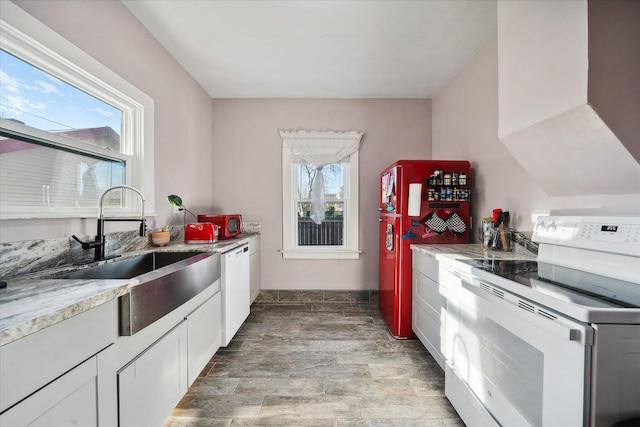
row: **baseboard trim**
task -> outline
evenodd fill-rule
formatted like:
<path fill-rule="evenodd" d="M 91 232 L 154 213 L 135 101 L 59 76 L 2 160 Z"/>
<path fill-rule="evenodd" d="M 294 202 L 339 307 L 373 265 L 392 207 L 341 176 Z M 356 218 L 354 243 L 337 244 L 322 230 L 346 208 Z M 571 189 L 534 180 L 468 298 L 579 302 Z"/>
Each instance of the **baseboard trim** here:
<path fill-rule="evenodd" d="M 254 302 L 257 303 L 305 303 L 309 302 L 314 303 L 361 303 L 378 304 L 378 290 L 261 290 Z"/>

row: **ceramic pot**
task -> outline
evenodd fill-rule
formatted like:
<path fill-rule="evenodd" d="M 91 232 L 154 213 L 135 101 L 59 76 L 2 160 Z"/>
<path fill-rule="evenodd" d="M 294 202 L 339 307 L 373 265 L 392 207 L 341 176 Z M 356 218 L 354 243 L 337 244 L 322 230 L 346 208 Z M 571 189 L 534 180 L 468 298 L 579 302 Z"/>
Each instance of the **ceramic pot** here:
<path fill-rule="evenodd" d="M 151 238 L 153 245 L 158 246 L 164 246 L 168 244 L 170 240 L 170 232 L 168 231 L 155 231 L 151 233 Z"/>

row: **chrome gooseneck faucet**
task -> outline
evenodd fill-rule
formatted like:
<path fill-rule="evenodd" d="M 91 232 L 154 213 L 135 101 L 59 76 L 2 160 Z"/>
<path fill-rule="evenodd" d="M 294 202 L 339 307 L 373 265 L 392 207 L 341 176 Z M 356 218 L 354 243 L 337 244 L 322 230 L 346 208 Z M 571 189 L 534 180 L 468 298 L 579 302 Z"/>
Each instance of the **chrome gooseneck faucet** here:
<path fill-rule="evenodd" d="M 146 220 L 144 217 L 144 205 L 145 199 L 141 192 L 135 188 L 127 185 L 119 185 L 108 188 L 104 191 L 100 197 L 99 202 L 99 210 L 97 222 L 97 230 L 94 242 L 82 242 L 77 236 L 73 235 L 72 237 L 81 244 L 83 249 L 95 249 L 94 261 L 100 261 L 117 257 L 121 255 L 112 255 L 105 258 L 105 244 L 104 223 L 107 221 L 124 221 L 129 222 L 131 221 L 140 222 L 139 234 L 141 237 L 145 235 L 146 225 Z M 128 189 L 138 194 L 142 202 L 142 208 L 140 218 L 104 218 L 103 209 L 104 198 L 106 194 L 117 189 Z"/>

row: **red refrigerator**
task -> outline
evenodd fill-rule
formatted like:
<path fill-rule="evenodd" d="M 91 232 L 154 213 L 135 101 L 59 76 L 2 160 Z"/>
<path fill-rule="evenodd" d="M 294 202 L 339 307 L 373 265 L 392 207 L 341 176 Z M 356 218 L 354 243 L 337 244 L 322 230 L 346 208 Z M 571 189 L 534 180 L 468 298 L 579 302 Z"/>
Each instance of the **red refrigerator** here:
<path fill-rule="evenodd" d="M 402 160 L 393 163 L 380 174 L 379 261 L 379 310 L 391 333 L 397 338 L 415 338 L 412 328 L 412 263 L 411 244 L 433 244 L 470 243 L 470 190 L 471 186 L 470 165 L 468 161 L 410 160 Z"/>

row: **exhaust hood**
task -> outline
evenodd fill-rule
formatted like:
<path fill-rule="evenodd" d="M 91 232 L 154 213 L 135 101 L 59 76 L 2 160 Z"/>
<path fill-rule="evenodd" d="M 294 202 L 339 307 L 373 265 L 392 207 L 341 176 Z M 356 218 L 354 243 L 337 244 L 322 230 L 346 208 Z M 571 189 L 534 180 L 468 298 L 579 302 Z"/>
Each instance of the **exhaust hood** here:
<path fill-rule="evenodd" d="M 640 125 L 626 120 L 627 130 L 619 135 L 632 135 L 637 141 L 621 141 L 598 113 L 597 108 L 603 106 L 611 109 L 611 105 L 593 103 L 589 96 L 594 84 L 615 85 L 620 73 L 602 74 L 598 80 L 590 76 L 593 66 L 601 66 L 603 61 L 590 56 L 589 38 L 594 36 L 590 28 L 593 18 L 588 16 L 592 8 L 586 1 L 498 1 L 499 114 L 499 138 L 520 164 L 549 196 L 572 196 L 606 194 L 640 194 L 640 164 L 628 148 L 637 146 L 640 130 L 627 128 Z M 622 57 L 618 64 L 608 63 L 608 67 L 634 67 L 639 65 L 632 59 Z M 640 109 L 637 98 L 624 106 L 624 116 L 633 116 L 633 108 Z M 616 1 L 610 1 L 607 7 L 616 7 Z M 619 39 L 610 41 L 619 47 Z M 621 75 L 639 75 L 635 71 Z M 628 44 L 637 48 L 637 41 Z M 631 91 L 637 82 L 629 85 Z"/>

